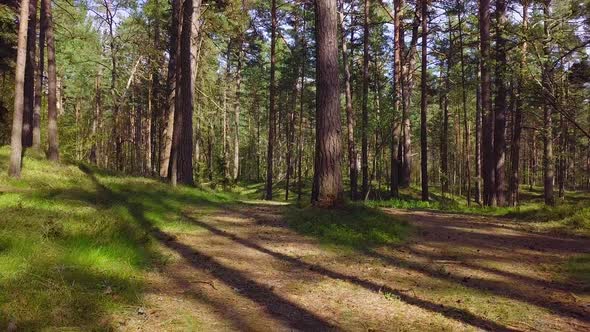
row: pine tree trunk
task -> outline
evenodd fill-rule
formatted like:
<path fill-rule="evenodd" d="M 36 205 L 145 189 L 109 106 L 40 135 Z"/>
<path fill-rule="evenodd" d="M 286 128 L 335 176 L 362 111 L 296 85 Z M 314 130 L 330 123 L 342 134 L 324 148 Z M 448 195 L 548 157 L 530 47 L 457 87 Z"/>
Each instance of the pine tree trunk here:
<path fill-rule="evenodd" d="M 496 89 L 495 110 L 494 115 L 495 119 L 494 130 L 494 169 L 495 185 L 494 190 L 496 198 L 496 202 L 498 206 L 504 206 L 506 202 L 505 195 L 505 162 L 506 140 L 507 88 L 506 84 L 508 79 L 506 73 L 508 66 L 506 52 L 506 42 L 504 29 L 506 24 L 506 4 L 505 0 L 496 0 L 496 20 L 497 24 L 496 41 L 496 68 L 495 83 Z"/>
<path fill-rule="evenodd" d="M 317 77 L 316 108 L 316 143 L 314 175 L 314 188 L 312 196 L 312 201 L 315 206 L 328 208 L 333 207 L 341 203 L 343 199 L 343 189 L 340 164 L 342 155 L 341 146 L 341 126 L 339 98 L 338 46 L 336 41 L 338 37 L 337 29 L 338 23 L 338 18 L 336 0 L 316 0 L 316 41 L 317 47 L 316 52 L 317 66 L 316 73 Z"/>
<path fill-rule="evenodd" d="M 521 60 L 518 81 L 515 112 L 514 117 L 514 133 L 512 139 L 511 161 L 512 163 L 509 187 L 509 201 L 510 205 L 515 206 L 519 203 L 519 190 L 520 178 L 519 174 L 522 127 L 524 102 L 523 101 L 524 72 L 526 64 L 526 57 L 528 44 L 526 39 L 523 38 L 521 49 Z M 523 18 L 522 27 L 524 34 L 528 29 L 528 11 L 529 1 L 525 0 L 522 3 L 522 14 Z"/>
<path fill-rule="evenodd" d="M 364 0 L 364 13 L 363 36 L 363 54 L 362 77 L 362 121 L 361 154 L 362 186 L 362 198 L 366 200 L 369 190 L 368 154 L 368 123 L 369 119 L 368 112 L 369 73 L 369 37 L 370 7 L 371 3 L 370 0 Z"/>
<path fill-rule="evenodd" d="M 554 192 L 554 177 L 555 169 L 553 151 L 553 137 L 552 114 L 551 97 L 550 95 L 552 91 L 551 82 L 552 79 L 550 69 L 551 62 L 549 58 L 551 49 L 549 42 L 550 38 L 549 27 L 549 17 L 551 13 L 550 7 L 551 5 L 551 0 L 544 0 L 542 4 L 543 10 L 543 28 L 545 40 L 544 51 L 545 58 L 543 65 L 542 79 L 544 100 L 544 112 L 543 141 L 544 145 L 543 152 L 544 194 L 545 205 L 555 205 Z"/>
<path fill-rule="evenodd" d="M 8 172 L 10 177 L 20 178 L 22 165 L 22 155 L 23 151 L 22 138 L 23 114 L 24 110 L 24 84 L 26 60 L 27 28 L 29 13 L 29 0 L 22 0 L 20 9 L 16 64 L 15 73 L 15 87 L 14 108 L 11 138 L 11 149 L 10 162 Z"/>
<path fill-rule="evenodd" d="M 345 97 L 347 129 L 347 142 L 349 162 L 350 198 L 352 200 L 356 200 L 358 195 L 358 180 L 357 155 L 354 137 L 354 129 L 355 123 L 353 106 L 352 101 L 352 97 L 351 76 L 349 56 L 347 46 L 345 29 L 343 0 L 341 1 L 340 8 L 341 44 L 342 56 L 342 60 L 344 68 Z"/>
<path fill-rule="evenodd" d="M 467 109 L 467 88 L 466 84 L 465 61 L 464 51 L 463 30 L 463 24 L 462 11 L 458 12 L 460 58 L 461 64 L 461 80 L 462 96 L 463 118 L 464 131 L 465 137 L 464 141 L 465 155 L 465 165 L 467 185 L 466 196 L 467 205 L 471 206 L 471 193 L 472 189 L 471 182 L 471 159 L 470 161 L 471 149 L 470 143 L 471 137 Z"/>
<path fill-rule="evenodd" d="M 32 145 L 34 149 L 41 149 L 41 118 L 42 96 L 43 89 L 44 67 L 45 52 L 46 32 L 47 23 L 45 17 L 45 13 L 43 5 L 41 3 L 40 9 L 39 42 L 39 55 L 37 65 L 37 79 L 35 85 L 35 101 L 33 117 Z"/>
<path fill-rule="evenodd" d="M 240 171 L 240 141 L 239 137 L 240 133 L 240 122 L 241 100 L 242 67 L 243 57 L 243 42 L 241 36 L 238 41 L 238 55 L 236 73 L 236 90 L 235 95 L 234 118 L 234 145 L 233 166 L 232 179 L 235 183 L 238 179 Z"/>
<path fill-rule="evenodd" d="M 24 87 L 24 101 L 23 124 L 23 129 L 22 133 L 23 139 L 23 147 L 27 148 L 33 146 L 33 122 L 35 99 L 35 79 L 36 57 L 36 46 L 37 10 L 37 0 L 30 0 L 29 5 L 28 34 L 27 32 L 27 50 Z"/>
<path fill-rule="evenodd" d="M 179 37 L 180 39 L 181 26 L 182 0 L 171 0 L 172 8 L 171 22 L 169 30 L 170 40 L 169 48 L 170 50 L 168 66 L 167 86 L 169 89 L 167 99 L 167 113 L 163 123 L 165 123 L 165 128 L 163 133 L 162 142 L 163 146 L 160 158 L 160 177 L 165 178 L 169 177 L 170 160 L 172 147 L 176 102 L 177 86 L 179 86 L 177 77 L 180 48 Z"/>
<path fill-rule="evenodd" d="M 275 105 L 276 91 L 276 81 L 275 77 L 276 65 L 276 47 L 277 11 L 276 0 L 271 0 L 271 48 L 270 71 L 269 111 L 268 143 L 267 154 L 267 170 L 265 200 L 273 200 L 273 154 L 275 147 L 276 115 Z"/>
<path fill-rule="evenodd" d="M 421 127 L 420 131 L 421 135 L 420 139 L 421 143 L 421 197 L 423 201 L 429 201 L 428 174 L 428 168 L 427 125 L 428 89 L 427 74 L 427 46 L 428 24 L 428 6 L 427 4 L 428 0 L 421 0 L 421 7 L 422 32 L 421 59 L 421 114 L 420 119 Z"/>
<path fill-rule="evenodd" d="M 401 121 L 402 117 L 400 116 L 402 95 L 401 91 L 402 79 L 402 74 L 401 59 L 403 47 L 403 36 L 401 18 L 401 12 L 402 0 L 394 0 L 394 29 L 395 33 L 394 38 L 394 77 L 393 82 L 394 104 L 394 114 L 392 117 L 392 133 L 390 161 L 391 165 L 390 176 L 390 193 L 391 197 L 399 197 L 399 187 L 401 167 L 400 158 L 400 151 Z"/>
<path fill-rule="evenodd" d="M 487 206 L 491 206 L 495 205 L 494 164 L 494 152 L 493 143 L 494 126 L 491 96 L 492 91 L 490 69 L 491 65 L 490 50 L 490 0 L 481 0 L 479 8 L 480 42 L 481 88 L 481 107 L 483 122 L 482 134 L 483 162 L 482 172 L 484 191 L 483 203 Z"/>
<path fill-rule="evenodd" d="M 48 73 L 48 151 L 47 155 L 49 160 L 54 161 L 59 161 L 59 156 L 58 129 L 57 124 L 57 74 L 55 54 L 55 47 L 52 15 L 51 4 L 51 0 L 42 0 L 46 17 L 47 27 L 46 33 L 47 41 Z"/>

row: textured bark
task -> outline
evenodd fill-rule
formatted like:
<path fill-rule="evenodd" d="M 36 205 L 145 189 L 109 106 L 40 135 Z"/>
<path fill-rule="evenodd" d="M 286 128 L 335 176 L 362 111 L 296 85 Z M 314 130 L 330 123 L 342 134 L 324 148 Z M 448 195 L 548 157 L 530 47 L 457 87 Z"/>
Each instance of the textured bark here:
<path fill-rule="evenodd" d="M 511 158 L 511 163 L 512 163 L 508 194 L 509 204 L 513 206 L 517 205 L 519 201 L 519 193 L 520 175 L 519 177 L 520 161 L 521 138 L 522 132 L 523 110 L 524 105 L 523 96 L 524 72 L 526 65 L 526 57 L 528 44 L 526 38 L 523 37 L 521 49 L 521 58 L 516 99 L 516 104 L 514 116 Z M 528 12 L 529 0 L 522 0 L 522 14 L 523 18 L 522 27 L 524 34 L 528 29 Z"/>
<path fill-rule="evenodd" d="M 277 18 L 277 11 L 276 0 L 271 0 L 271 48 L 270 71 L 269 111 L 268 143 L 267 154 L 267 169 L 265 199 L 268 200 L 272 200 L 273 196 L 272 188 L 273 186 L 273 154 L 275 146 L 276 116 L 275 104 L 276 92 L 276 81 L 275 77 L 276 65 L 276 40 Z"/>
<path fill-rule="evenodd" d="M 35 79 L 36 57 L 36 46 L 37 10 L 37 0 L 30 0 L 29 5 L 28 34 L 27 32 L 27 50 L 24 87 L 24 100 L 23 123 L 22 138 L 23 136 L 23 147 L 27 148 L 33 146 L 33 124 L 35 93 Z"/>
<path fill-rule="evenodd" d="M 299 129 L 298 149 L 297 174 L 298 172 L 297 197 L 298 201 L 301 201 L 302 197 L 303 182 L 302 177 L 302 164 L 303 160 L 304 136 L 303 120 L 304 114 L 304 103 L 305 79 L 307 59 L 307 40 L 305 36 L 307 29 L 306 10 L 305 3 L 303 3 L 302 14 L 303 20 L 303 24 L 301 36 L 301 43 L 302 47 L 301 51 L 302 55 L 301 59 L 300 88 L 300 98 Z"/>
<path fill-rule="evenodd" d="M 370 0 L 364 0 L 364 13 L 363 36 L 363 54 L 362 77 L 362 116 L 361 159 L 362 183 L 362 196 L 365 200 L 368 194 L 369 188 L 368 154 L 368 123 L 369 119 L 368 110 L 369 75 L 369 50 L 370 8 L 371 4 Z"/>
<path fill-rule="evenodd" d="M 462 12 L 460 9 L 458 12 L 459 36 L 460 59 L 461 65 L 461 79 L 462 97 L 463 119 L 464 132 L 465 138 L 464 137 L 465 159 L 465 165 L 467 185 L 466 200 L 469 207 L 471 203 L 471 193 L 472 189 L 471 184 L 471 162 L 470 158 L 471 152 L 470 139 L 470 130 L 467 109 L 467 88 L 466 84 L 465 61 L 464 51 L 463 30 L 463 23 Z"/>
<path fill-rule="evenodd" d="M 238 41 L 238 55 L 236 71 L 236 90 L 235 94 L 234 117 L 234 147 L 232 177 L 232 181 L 237 181 L 240 171 L 240 142 L 239 138 L 240 130 L 240 122 L 241 100 L 242 67 L 243 59 L 243 46 L 242 37 L 240 37 Z"/>
<path fill-rule="evenodd" d="M 494 185 L 494 190 L 496 198 L 496 202 L 498 206 L 504 206 L 506 202 L 505 195 L 505 162 L 506 140 L 506 125 L 507 103 L 507 83 L 508 79 L 507 75 L 508 65 L 507 65 L 505 29 L 506 21 L 506 0 L 496 0 L 496 22 L 497 26 L 496 31 L 496 70 L 495 79 L 496 93 L 494 119 L 495 117 L 494 132 L 494 174 L 495 178 Z"/>
<path fill-rule="evenodd" d="M 394 77 L 393 81 L 394 103 L 394 114 L 392 118 L 392 133 L 390 161 L 391 165 L 390 176 L 390 193 L 391 197 L 399 197 L 399 186 L 401 167 L 400 156 L 401 117 L 400 115 L 401 107 L 401 100 L 402 96 L 401 91 L 402 79 L 402 74 L 401 59 L 403 47 L 403 34 L 401 25 L 401 10 L 402 0 L 395 0 L 394 3 L 394 53 Z"/>
<path fill-rule="evenodd" d="M 44 9 L 47 25 L 46 33 L 47 41 L 48 74 L 48 149 L 47 156 L 50 161 L 59 161 L 59 155 L 58 131 L 57 122 L 57 74 L 55 54 L 55 47 L 52 16 L 51 0 L 42 0 L 42 4 L 45 8 Z"/>
<path fill-rule="evenodd" d="M 342 60 L 344 68 L 345 97 L 346 109 L 347 135 L 348 158 L 349 164 L 350 196 L 351 200 L 356 200 L 358 195 L 358 159 L 354 135 L 354 129 L 355 123 L 353 106 L 352 101 L 351 73 L 350 66 L 350 62 L 348 58 L 348 53 L 344 21 L 343 8 L 341 4 L 341 15 L 340 19 L 341 29 L 341 40 Z"/>
<path fill-rule="evenodd" d="M 182 26 L 180 38 L 180 62 L 176 74 L 180 84 L 176 102 L 175 119 L 171 157 L 170 178 L 173 185 L 179 182 L 186 185 L 194 185 L 193 164 L 193 120 L 194 88 L 195 78 L 193 77 L 194 67 L 193 57 L 194 45 L 193 37 L 197 32 L 201 0 L 185 0 L 183 5 L 182 14 Z"/>
<path fill-rule="evenodd" d="M 42 95 L 43 88 L 44 68 L 45 53 L 46 31 L 47 24 L 43 5 L 40 5 L 40 19 L 39 38 L 38 42 L 39 46 L 39 55 L 37 63 L 37 79 L 35 85 L 35 102 L 33 116 L 33 120 L 32 145 L 34 149 L 41 149 L 41 117 Z"/>
<path fill-rule="evenodd" d="M 481 175 L 482 171 L 481 158 L 481 128 L 482 124 L 481 109 L 481 98 L 480 87 L 476 87 L 476 105 L 475 128 L 475 182 L 475 195 L 474 199 L 477 204 L 482 204 L 482 186 Z M 478 71 L 478 79 L 479 77 L 479 69 Z"/>
<path fill-rule="evenodd" d="M 480 37 L 481 95 L 481 108 L 483 121 L 482 136 L 483 159 L 482 172 L 484 192 L 483 203 L 487 206 L 491 206 L 495 205 L 494 184 L 494 156 L 493 139 L 494 127 L 491 94 L 492 87 L 491 82 L 490 68 L 491 64 L 490 53 L 490 0 L 481 0 L 479 9 Z"/>
<path fill-rule="evenodd" d="M 29 0 L 22 0 L 20 10 L 17 49 L 17 55 L 15 73 L 15 89 L 14 108 L 11 138 L 11 149 L 10 162 L 8 172 L 9 176 L 19 178 L 21 174 L 22 160 L 22 131 L 24 104 L 24 81 L 26 61 L 27 24 L 29 13 Z"/>
<path fill-rule="evenodd" d="M 95 81 L 95 99 L 94 112 L 92 120 L 91 133 L 91 137 L 92 143 L 89 155 L 89 161 L 94 164 L 98 164 L 99 156 L 99 134 L 98 136 L 101 120 L 101 88 L 100 90 L 101 75 L 100 70 L 97 74 Z"/>
<path fill-rule="evenodd" d="M 427 74 L 427 48 L 428 22 L 427 11 L 428 7 L 427 0 L 421 0 L 421 7 L 422 32 L 421 59 L 421 114 L 420 119 L 421 127 L 420 131 L 421 135 L 420 139 L 421 143 L 421 197 L 423 201 L 429 201 L 428 174 L 428 168 L 427 125 L 428 89 Z"/>
<path fill-rule="evenodd" d="M 177 71 L 177 65 L 180 49 L 179 36 L 181 29 L 182 0 L 171 0 L 172 10 L 171 21 L 169 29 L 170 42 L 169 45 L 169 52 L 168 73 L 167 80 L 168 94 L 166 102 L 167 104 L 167 112 L 163 121 L 165 124 L 162 140 L 162 152 L 160 158 L 160 177 L 164 178 L 168 178 L 169 167 L 174 129 L 174 123 L 176 103 Z"/>
<path fill-rule="evenodd" d="M 341 126 L 339 104 L 338 55 L 337 32 L 338 20 L 336 0 L 316 0 L 316 41 L 317 45 L 316 52 L 317 66 L 316 73 L 317 77 L 316 108 L 316 143 L 314 175 L 314 189 L 312 195 L 312 201 L 315 206 L 322 207 L 333 207 L 341 203 L 343 199 L 343 190 L 340 165 L 341 157 Z"/>
<path fill-rule="evenodd" d="M 544 114 L 543 139 L 544 147 L 543 151 L 544 187 L 544 199 L 546 205 L 555 205 L 554 190 L 554 177 L 555 169 L 553 151 L 552 115 L 551 96 L 551 62 L 549 58 L 551 49 L 550 41 L 549 24 L 550 8 L 551 0 L 544 0 L 542 4 L 543 10 L 543 29 L 545 37 L 544 54 L 546 59 L 543 64 L 542 82 L 543 86 L 544 106 Z"/>

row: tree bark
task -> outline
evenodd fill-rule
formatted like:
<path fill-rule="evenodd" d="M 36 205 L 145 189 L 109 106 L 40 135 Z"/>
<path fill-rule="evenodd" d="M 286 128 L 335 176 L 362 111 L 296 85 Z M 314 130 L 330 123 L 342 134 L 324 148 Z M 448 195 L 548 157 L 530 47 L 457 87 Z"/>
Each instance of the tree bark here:
<path fill-rule="evenodd" d="M 554 192 L 554 177 L 555 169 L 553 151 L 552 114 L 551 94 L 551 61 L 549 58 L 551 50 L 551 45 L 549 45 L 550 36 L 549 29 L 549 22 L 551 0 L 544 0 L 542 4 L 543 10 L 543 28 L 545 40 L 544 51 L 545 58 L 543 65 L 542 79 L 544 102 L 544 118 L 543 135 L 544 146 L 543 153 L 544 183 L 544 199 L 546 205 L 555 205 Z"/>
<path fill-rule="evenodd" d="M 22 133 L 23 139 L 23 147 L 27 148 L 33 146 L 33 123 L 35 99 L 35 79 L 36 57 L 36 44 L 37 12 L 37 0 L 30 0 L 29 5 L 28 34 L 27 32 L 27 50 L 24 87 L 24 101 L 23 124 L 23 129 Z"/>
<path fill-rule="evenodd" d="M 402 79 L 402 63 L 401 59 L 403 48 L 403 34 L 401 18 L 401 12 L 402 0 L 394 0 L 394 7 L 394 77 L 393 82 L 394 104 L 394 114 L 392 117 L 392 137 L 390 151 L 391 166 L 390 175 L 390 193 L 391 197 L 399 197 L 399 187 L 401 167 L 400 158 L 400 149 L 401 123 L 402 117 L 400 116 L 402 95 L 401 91 Z"/>
<path fill-rule="evenodd" d="M 368 112 L 369 73 L 369 42 L 370 34 L 369 30 L 370 18 L 370 12 L 371 0 L 364 0 L 364 13 L 363 36 L 363 51 L 362 82 L 362 121 L 361 154 L 362 186 L 362 197 L 366 200 L 369 190 L 368 152 L 368 123 L 369 119 Z"/>
<path fill-rule="evenodd" d="M 496 22 L 497 26 L 496 39 L 496 69 L 495 82 L 496 90 L 495 109 L 494 116 L 495 120 L 494 129 L 494 167 L 495 185 L 494 190 L 496 198 L 496 202 L 498 206 L 504 206 L 506 202 L 505 195 L 505 162 L 506 140 L 507 86 L 507 65 L 505 29 L 506 21 L 506 0 L 496 0 Z"/>
<path fill-rule="evenodd" d="M 39 44 L 39 56 L 37 64 L 37 80 L 35 84 L 35 101 L 33 117 L 32 145 L 34 149 L 41 149 L 41 118 L 42 96 L 43 89 L 44 67 L 45 52 L 46 32 L 47 23 L 45 17 L 45 13 L 43 5 L 41 3 L 40 10 Z"/>
<path fill-rule="evenodd" d="M 22 165 L 22 132 L 24 104 L 24 83 L 26 60 L 27 26 L 29 14 L 29 0 L 22 0 L 20 10 L 17 49 L 17 55 L 15 73 L 15 89 L 14 108 L 11 138 L 11 149 L 10 162 L 8 172 L 10 177 L 20 178 Z"/>
<path fill-rule="evenodd" d="M 461 82 L 462 94 L 463 120 L 465 139 L 464 138 L 465 150 L 465 165 L 467 185 L 466 197 L 467 205 L 470 206 L 471 204 L 471 164 L 470 157 L 471 153 L 470 140 L 470 130 L 467 109 L 467 88 L 466 84 L 465 61 L 464 52 L 463 29 L 463 23 L 462 14 L 463 8 L 461 8 L 458 13 L 459 35 L 460 60 L 461 62 Z"/>
<path fill-rule="evenodd" d="M 271 0 L 271 48 L 270 71 L 269 111 L 268 145 L 267 152 L 267 168 L 266 185 L 265 200 L 273 200 L 273 155 L 275 145 L 276 115 L 275 105 L 276 85 L 275 73 L 276 69 L 276 46 L 277 12 L 276 0 Z"/>
<path fill-rule="evenodd" d="M 312 201 L 315 206 L 322 207 L 333 207 L 341 203 L 343 199 L 343 190 L 340 165 L 341 157 L 341 124 L 339 104 L 338 55 L 337 34 L 338 18 L 336 0 L 316 0 L 316 50 L 317 68 L 316 119 L 316 153 L 315 158 L 314 189 L 312 196 Z"/>
<path fill-rule="evenodd" d="M 524 74 L 526 63 L 526 57 L 528 44 L 526 38 L 523 37 L 521 49 L 521 60 L 518 78 L 517 97 L 514 118 L 514 130 L 512 139 L 511 162 L 512 163 L 509 187 L 509 201 L 510 205 L 515 206 L 519 203 L 519 190 L 520 178 L 519 174 L 520 160 L 521 138 L 522 132 L 523 110 L 524 105 L 523 98 Z M 528 12 L 529 0 L 522 0 L 522 12 L 523 20 L 522 25 L 523 33 L 528 32 Z"/>
<path fill-rule="evenodd" d="M 48 149 L 47 156 L 50 161 L 59 161 L 59 155 L 58 131 L 57 122 L 57 74 L 55 54 L 55 47 L 51 4 L 51 0 L 42 0 L 47 24 L 47 28 L 46 32 L 47 42 L 48 72 Z"/>
<path fill-rule="evenodd" d="M 422 32 L 421 59 L 421 114 L 420 118 L 421 128 L 420 132 L 421 148 L 421 197 L 423 201 L 429 201 L 428 175 L 428 168 L 427 123 L 428 92 L 427 71 L 427 46 L 428 24 L 427 9 L 428 11 L 428 0 L 421 0 L 421 7 Z"/>
<path fill-rule="evenodd" d="M 491 64 L 490 53 L 490 0 L 481 0 L 479 8 L 480 38 L 481 92 L 481 106 L 483 121 L 482 136 L 483 158 L 483 165 L 482 170 L 484 189 L 484 195 L 483 199 L 484 205 L 489 206 L 495 205 L 494 164 L 494 157 L 493 138 L 494 129 L 493 114 L 491 96 L 491 81 L 490 68 Z"/>
<path fill-rule="evenodd" d="M 162 142 L 163 146 L 162 153 L 160 157 L 160 177 L 164 178 L 168 178 L 174 128 L 174 122 L 175 116 L 177 85 L 178 87 L 177 72 L 178 61 L 180 50 L 179 36 L 181 29 L 182 0 L 172 0 L 172 14 L 169 32 L 170 37 L 169 50 L 168 75 L 167 78 L 168 95 L 166 100 L 167 106 L 167 112 L 166 117 L 163 122 L 165 123 L 165 129 L 163 133 Z"/>
<path fill-rule="evenodd" d="M 340 24 L 341 26 L 341 40 L 342 60 L 344 68 L 345 97 L 346 109 L 347 133 L 347 140 L 349 161 L 350 199 L 352 200 L 356 200 L 358 195 L 358 158 L 356 150 L 356 146 L 354 136 L 354 129 L 355 123 L 353 106 L 352 101 L 351 73 L 350 66 L 350 62 L 348 58 L 348 53 L 345 29 L 343 0 L 341 2 Z"/>

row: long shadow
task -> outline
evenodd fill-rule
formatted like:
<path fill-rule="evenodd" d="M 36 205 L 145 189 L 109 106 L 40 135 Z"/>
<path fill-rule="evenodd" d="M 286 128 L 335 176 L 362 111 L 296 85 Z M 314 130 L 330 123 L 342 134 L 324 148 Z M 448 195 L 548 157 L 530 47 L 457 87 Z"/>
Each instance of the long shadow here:
<path fill-rule="evenodd" d="M 447 317 L 479 328 L 497 331 L 512 331 L 512 329 L 497 323 L 475 315 L 465 310 L 447 306 L 447 307 L 428 301 L 407 295 L 401 291 L 397 290 L 385 285 L 381 285 L 353 276 L 346 275 L 338 272 L 327 269 L 319 265 L 310 264 L 293 257 L 273 251 L 223 230 L 217 228 L 196 219 L 184 213 L 183 216 L 195 224 L 210 231 L 213 234 L 224 237 L 249 248 L 253 249 L 289 263 L 293 266 L 300 269 L 305 269 L 321 275 L 355 284 L 373 292 L 387 292 L 395 295 L 404 302 Z"/>
<path fill-rule="evenodd" d="M 111 190 L 99 181 L 89 168 L 80 167 L 89 176 L 98 189 L 113 197 L 120 204 L 125 205 L 132 216 L 142 227 L 151 232 L 158 241 L 179 254 L 193 267 L 200 270 L 205 270 L 229 286 L 243 290 L 240 294 L 263 306 L 269 314 L 294 329 L 313 330 L 333 330 L 337 328 L 322 318 L 290 301 L 277 295 L 267 287 L 249 278 L 239 271 L 229 268 L 218 262 L 213 258 L 193 248 L 178 241 L 173 237 L 152 224 L 144 214 L 143 205 L 128 201 L 127 197 Z"/>
<path fill-rule="evenodd" d="M 539 292 L 531 294 L 526 292 L 507 282 L 489 280 L 473 277 L 468 278 L 466 283 L 465 277 L 453 275 L 429 266 L 384 255 L 371 250 L 367 250 L 363 253 L 370 257 L 376 258 L 386 263 L 411 269 L 434 278 L 445 280 L 468 287 L 494 293 L 499 296 L 508 297 L 542 307 L 550 311 L 563 316 L 579 319 L 586 322 L 590 322 L 587 312 L 581 307 L 558 302 L 545 296 L 545 293 Z M 269 250 L 254 243 L 195 219 L 188 215 L 184 214 L 185 218 L 217 235 L 225 237 L 243 245 L 283 260 L 302 268 L 307 268 L 313 271 L 324 274 L 330 277 L 347 281 L 360 285 L 368 289 L 376 291 L 380 289 L 397 295 L 408 303 L 417 305 L 427 309 L 435 309 L 439 305 L 422 300 L 412 298 L 398 291 L 357 278 L 345 275 L 329 270 L 317 265 L 311 265 L 289 256 Z M 462 320 L 477 327 L 488 328 L 479 324 L 484 324 L 490 321 L 478 321 L 480 318 L 460 309 L 455 309 L 461 312 Z M 234 212 L 241 213 L 234 208 Z"/>

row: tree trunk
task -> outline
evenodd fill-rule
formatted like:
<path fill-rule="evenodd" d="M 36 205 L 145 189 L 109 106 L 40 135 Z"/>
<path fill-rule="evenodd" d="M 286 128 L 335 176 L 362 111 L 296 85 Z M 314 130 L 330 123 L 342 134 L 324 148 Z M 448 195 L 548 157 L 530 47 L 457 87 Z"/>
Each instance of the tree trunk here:
<path fill-rule="evenodd" d="M 351 73 L 350 68 L 350 62 L 348 58 L 348 52 L 346 38 L 344 19 L 344 8 L 341 1 L 340 26 L 341 24 L 341 40 L 342 58 L 344 70 L 346 114 L 347 128 L 347 138 L 349 162 L 350 192 L 350 196 L 351 200 L 356 200 L 358 195 L 358 159 L 354 137 L 354 129 L 355 123 L 353 106 L 352 101 Z"/>
<path fill-rule="evenodd" d="M 494 155 L 493 140 L 494 128 L 491 94 L 492 87 L 491 82 L 490 68 L 491 64 L 490 53 L 490 0 L 481 0 L 479 8 L 480 36 L 481 93 L 481 106 L 483 121 L 482 136 L 483 158 L 483 165 L 482 170 L 484 189 L 484 198 L 483 196 L 484 205 L 489 206 L 495 205 L 494 164 Z"/>
<path fill-rule="evenodd" d="M 32 145 L 34 149 L 41 149 L 41 118 L 42 96 L 43 89 L 44 67 L 45 52 L 46 32 L 47 23 L 45 17 L 44 7 L 41 3 L 40 10 L 39 46 L 39 56 L 37 64 L 37 79 L 35 87 L 35 101 L 33 119 Z"/>
<path fill-rule="evenodd" d="M 515 206 L 519 203 L 519 189 L 520 179 L 519 175 L 521 140 L 522 131 L 523 109 L 524 105 L 523 98 L 524 74 L 526 63 L 526 57 L 528 44 L 526 38 L 523 37 L 521 49 L 521 61 L 518 79 L 517 97 L 514 117 L 514 121 L 513 125 L 514 131 L 512 139 L 511 162 L 512 163 L 509 187 L 509 201 L 510 205 Z M 523 18 L 522 27 L 524 34 L 528 29 L 528 12 L 529 0 L 524 0 L 522 3 L 522 14 Z"/>
<path fill-rule="evenodd" d="M 23 151 L 22 140 L 23 113 L 24 109 L 24 84 L 26 60 L 27 28 L 29 13 L 29 0 L 22 0 L 20 9 L 16 64 L 15 73 L 15 89 L 14 108 L 11 138 L 11 149 L 10 162 L 8 172 L 10 177 L 20 178 L 22 165 L 22 155 Z"/>
<path fill-rule="evenodd" d="M 316 39 L 317 47 L 316 51 L 317 67 L 316 71 L 317 75 L 316 110 L 316 141 L 314 183 L 314 190 L 312 196 L 312 201 L 315 206 L 322 207 L 333 207 L 341 203 L 343 199 L 343 190 L 340 165 L 341 157 L 341 127 L 339 103 L 338 54 L 337 35 L 338 18 L 336 0 L 316 0 Z"/>
<path fill-rule="evenodd" d="M 465 150 L 465 165 L 467 185 L 466 198 L 468 207 L 471 205 L 471 166 L 470 157 L 471 153 L 470 140 L 470 130 L 467 109 L 467 88 L 466 84 L 465 61 L 464 52 L 463 31 L 462 8 L 458 13 L 460 58 L 461 64 L 461 82 L 462 94 L 463 120 L 465 139 L 464 138 Z"/>
<path fill-rule="evenodd" d="M 507 72 L 506 41 L 504 33 L 506 22 L 506 4 L 505 0 L 496 0 L 496 21 L 497 25 L 496 40 L 496 69 L 495 82 L 496 90 L 495 109 L 494 116 L 495 120 L 494 129 L 494 167 L 495 185 L 494 190 L 496 198 L 496 202 L 498 206 L 504 206 L 506 202 L 505 195 L 505 162 L 506 136 L 507 80 Z"/>
<path fill-rule="evenodd" d="M 273 200 L 273 154 L 275 147 L 276 114 L 275 106 L 276 84 L 275 74 L 276 66 L 276 40 L 277 18 L 277 11 L 276 0 L 271 0 L 271 48 L 270 71 L 269 111 L 268 145 L 267 152 L 267 168 L 266 185 L 265 200 Z"/>
<path fill-rule="evenodd" d="M 551 47 L 549 44 L 550 37 L 549 28 L 549 22 L 551 0 L 544 0 L 542 4 L 543 8 L 543 29 L 545 37 L 544 54 L 546 58 L 543 64 L 542 82 L 544 94 L 544 125 L 543 129 L 544 133 L 543 165 L 544 171 L 544 199 L 546 205 L 555 205 L 554 192 L 554 176 L 555 170 L 553 151 L 552 115 L 551 96 L 551 73 L 550 69 L 551 63 L 550 57 Z"/>
<path fill-rule="evenodd" d="M 242 66 L 243 58 L 243 45 L 242 36 L 238 40 L 238 55 L 236 73 L 236 90 L 235 95 L 234 118 L 234 143 L 233 168 L 232 179 L 234 182 L 238 180 L 240 169 L 240 142 L 239 138 L 240 130 L 240 122 L 241 100 Z"/>
<path fill-rule="evenodd" d="M 427 5 L 428 0 L 421 0 L 421 7 L 422 32 L 421 59 L 421 114 L 420 118 L 421 128 L 420 132 L 421 148 L 421 197 L 423 201 L 429 201 L 428 175 L 428 168 L 427 125 L 428 90 L 427 73 L 427 46 L 428 24 L 428 3 Z"/>
<path fill-rule="evenodd" d="M 399 188 L 401 165 L 399 156 L 401 151 L 400 150 L 401 123 L 402 117 L 400 116 L 402 95 L 401 91 L 402 79 L 402 63 L 401 59 L 403 48 L 403 36 L 401 18 L 401 12 L 402 0 L 394 0 L 394 29 L 395 33 L 394 38 L 394 77 L 393 82 L 394 104 L 394 114 L 392 117 L 392 137 L 390 151 L 391 149 L 390 192 L 391 197 L 399 197 Z"/>
<path fill-rule="evenodd" d="M 163 146 L 160 158 L 160 177 L 165 178 L 169 178 L 168 174 L 170 161 L 173 138 L 177 88 L 178 84 L 177 75 L 177 66 L 180 50 L 179 36 L 181 29 L 182 0 L 172 0 L 172 14 L 169 32 L 170 37 L 169 50 L 170 48 L 168 67 L 167 85 L 168 89 L 167 104 L 167 115 L 163 122 L 165 123 L 165 129 L 163 133 L 162 142 Z"/>
<path fill-rule="evenodd" d="M 37 10 L 37 0 L 30 0 L 29 5 L 28 34 L 27 32 L 27 51 L 25 71 L 24 94 L 23 130 L 22 132 L 23 140 L 23 147 L 27 148 L 33 146 L 33 122 L 35 99 L 35 84 L 36 52 L 36 46 Z"/>
<path fill-rule="evenodd" d="M 58 133 L 57 120 L 57 74 L 55 54 L 55 48 L 51 4 L 51 0 L 42 0 L 46 17 L 47 27 L 46 33 L 47 41 L 48 73 L 48 151 L 47 155 L 49 160 L 54 161 L 59 161 L 59 155 Z"/>
<path fill-rule="evenodd" d="M 370 0 L 364 0 L 364 13 L 363 36 L 363 45 L 362 90 L 362 121 L 361 154 L 362 184 L 362 197 L 366 200 L 369 189 L 368 155 L 368 123 L 369 119 L 368 112 L 369 73 L 369 40 L 370 8 L 371 4 Z"/>

